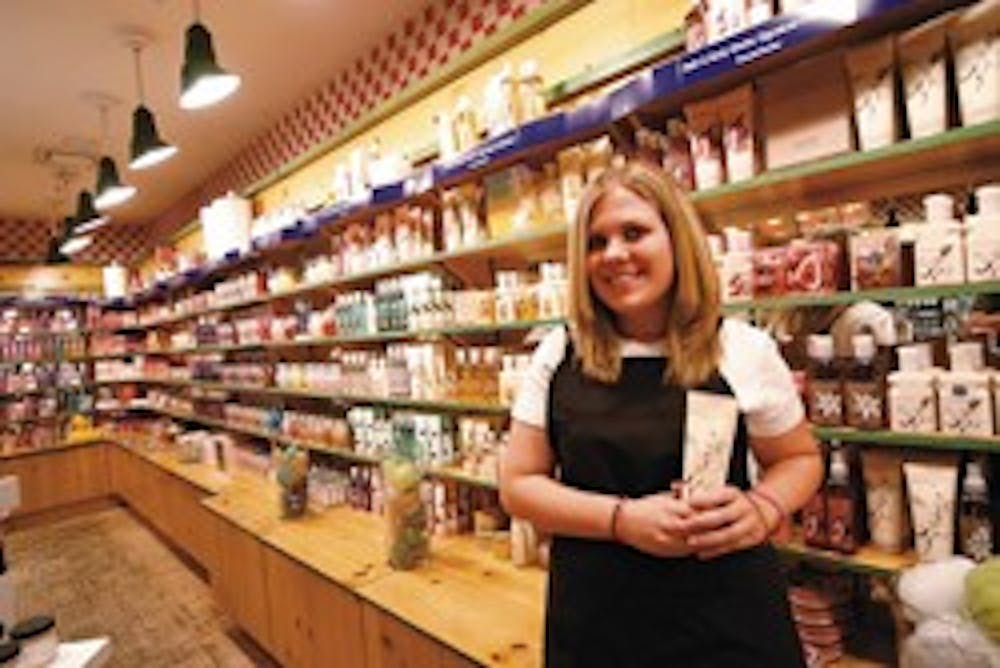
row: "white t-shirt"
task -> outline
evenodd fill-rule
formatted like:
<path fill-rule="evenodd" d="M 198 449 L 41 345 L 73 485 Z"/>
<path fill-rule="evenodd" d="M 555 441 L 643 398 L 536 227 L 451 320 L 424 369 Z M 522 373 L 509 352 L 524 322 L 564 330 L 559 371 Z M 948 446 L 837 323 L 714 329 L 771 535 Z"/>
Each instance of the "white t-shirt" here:
<path fill-rule="evenodd" d="M 722 350 L 719 372 L 732 389 L 740 411 L 745 415 L 748 432 L 751 436 L 768 437 L 788 432 L 804 419 L 804 410 L 789 369 L 774 341 L 766 332 L 739 320 L 724 319 L 720 333 Z M 568 333 L 564 327 L 558 327 L 549 333 L 536 348 L 530 364 L 521 381 L 511 414 L 514 419 L 541 428 L 546 428 L 550 381 L 565 355 Z M 622 357 L 664 357 L 661 344 L 624 340 L 622 344 Z"/>

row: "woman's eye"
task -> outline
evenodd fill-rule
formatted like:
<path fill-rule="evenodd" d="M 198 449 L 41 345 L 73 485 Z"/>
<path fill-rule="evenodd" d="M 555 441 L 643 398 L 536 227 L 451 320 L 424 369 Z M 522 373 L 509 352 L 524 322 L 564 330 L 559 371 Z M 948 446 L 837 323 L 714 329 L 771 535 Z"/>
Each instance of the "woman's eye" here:
<path fill-rule="evenodd" d="M 631 242 L 637 241 L 641 238 L 643 234 L 643 230 L 638 227 L 632 226 L 626 227 L 623 231 L 623 237 L 626 241 Z"/>
<path fill-rule="evenodd" d="M 589 236 L 587 243 L 587 249 L 591 252 L 602 250 L 606 247 L 607 241 L 605 237 L 601 236 Z"/>

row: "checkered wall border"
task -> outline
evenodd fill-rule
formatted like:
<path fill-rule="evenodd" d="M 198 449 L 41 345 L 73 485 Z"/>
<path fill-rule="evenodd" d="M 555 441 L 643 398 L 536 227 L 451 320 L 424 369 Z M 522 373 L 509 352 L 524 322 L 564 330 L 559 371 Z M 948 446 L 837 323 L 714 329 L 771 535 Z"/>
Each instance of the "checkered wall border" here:
<path fill-rule="evenodd" d="M 57 224 L 47 220 L 0 218 L 0 262 L 43 262 L 48 248 L 49 240 L 57 228 Z M 79 262 L 89 264 L 106 264 L 113 260 L 126 264 L 136 261 L 147 251 L 149 241 L 146 227 L 141 225 L 111 225 L 96 231 L 92 245 L 79 253 L 74 259 Z"/>
<path fill-rule="evenodd" d="M 402 27 L 387 36 L 367 53 L 336 74 L 325 84 L 294 106 L 273 126 L 250 142 L 199 188 L 178 202 L 156 222 L 152 238 L 163 240 L 195 218 L 199 206 L 228 191 L 240 191 L 317 145 L 333 137 L 351 122 L 448 62 L 513 21 L 544 4 L 547 0 L 431 0 L 418 14 L 403 22 Z"/>

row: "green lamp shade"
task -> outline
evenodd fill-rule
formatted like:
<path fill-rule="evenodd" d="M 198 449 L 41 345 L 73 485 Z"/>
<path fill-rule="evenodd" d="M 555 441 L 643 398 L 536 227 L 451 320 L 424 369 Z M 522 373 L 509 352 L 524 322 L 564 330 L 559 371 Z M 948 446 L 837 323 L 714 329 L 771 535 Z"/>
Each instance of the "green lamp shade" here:
<path fill-rule="evenodd" d="M 197 109 L 212 105 L 233 93 L 240 86 L 240 77 L 226 72 L 217 64 L 210 32 L 200 23 L 194 23 L 186 30 L 185 57 L 181 72 L 181 87 L 180 106 L 185 109 Z"/>
<path fill-rule="evenodd" d="M 77 234 L 85 233 L 93 231 L 105 225 L 109 220 L 108 216 L 103 216 L 96 210 L 93 197 L 90 192 L 86 190 L 82 190 L 78 196 L 78 201 L 75 218 L 75 230 Z"/>
<path fill-rule="evenodd" d="M 133 114 L 130 168 L 137 170 L 147 168 L 164 161 L 172 156 L 177 152 L 177 148 L 164 142 L 159 135 L 156 126 L 155 119 L 151 111 L 143 105 L 138 105 Z"/>
<path fill-rule="evenodd" d="M 99 165 L 95 199 L 96 209 L 103 210 L 116 206 L 131 198 L 136 192 L 136 187 L 122 184 L 119 177 L 117 168 L 113 160 L 107 156 L 103 156 L 100 160 Z"/>

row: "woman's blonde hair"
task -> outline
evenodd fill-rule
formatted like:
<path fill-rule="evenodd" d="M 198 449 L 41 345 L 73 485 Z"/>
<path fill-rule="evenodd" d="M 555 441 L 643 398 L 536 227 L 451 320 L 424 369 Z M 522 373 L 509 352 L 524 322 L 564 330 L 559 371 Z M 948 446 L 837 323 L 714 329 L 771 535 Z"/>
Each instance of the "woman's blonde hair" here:
<path fill-rule="evenodd" d="M 617 382 L 621 371 L 620 336 L 616 330 L 614 314 L 593 292 L 586 268 L 589 228 L 594 212 L 604 196 L 615 187 L 625 188 L 650 204 L 657 210 L 670 235 L 674 266 L 674 278 L 664 302 L 668 322 L 663 341 L 668 359 L 664 380 L 692 388 L 704 383 L 717 369 L 721 352 L 719 333 L 720 312 L 718 279 L 699 217 L 690 201 L 666 173 L 644 163 L 630 162 L 626 166 L 608 169 L 587 188 L 582 197 L 569 238 L 569 313 L 570 331 L 576 354 L 586 375 L 607 383 Z"/>

